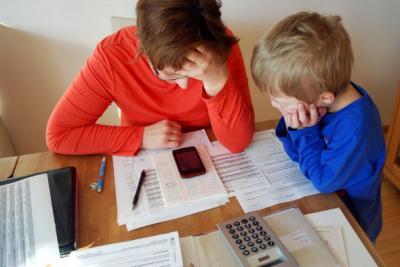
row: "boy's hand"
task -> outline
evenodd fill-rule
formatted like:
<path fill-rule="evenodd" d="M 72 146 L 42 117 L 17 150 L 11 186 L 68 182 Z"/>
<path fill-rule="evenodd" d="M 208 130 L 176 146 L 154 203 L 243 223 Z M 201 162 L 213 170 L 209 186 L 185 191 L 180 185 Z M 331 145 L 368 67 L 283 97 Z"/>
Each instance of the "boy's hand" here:
<path fill-rule="evenodd" d="M 309 113 L 307 112 L 305 107 L 304 104 L 298 104 L 298 109 L 293 111 L 289 112 L 282 113 L 287 127 L 290 127 L 296 129 L 300 129 L 313 126 L 316 125 L 327 112 L 327 108 L 317 108 L 314 103 L 309 106 Z"/>

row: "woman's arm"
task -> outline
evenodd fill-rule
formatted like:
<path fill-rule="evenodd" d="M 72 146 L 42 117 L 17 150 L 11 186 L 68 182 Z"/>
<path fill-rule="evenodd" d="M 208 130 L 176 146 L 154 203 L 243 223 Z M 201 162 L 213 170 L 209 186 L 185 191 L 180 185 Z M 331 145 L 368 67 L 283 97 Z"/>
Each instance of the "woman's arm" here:
<path fill-rule="evenodd" d="M 250 95 L 247 77 L 242 55 L 239 47 L 237 44 L 232 47 L 232 50 L 227 62 L 228 76 L 227 80 L 223 87 L 216 96 L 210 97 L 203 91 L 203 99 L 208 108 L 212 128 L 218 140 L 228 149 L 232 152 L 241 152 L 250 144 L 254 133 L 254 112 Z"/>
<path fill-rule="evenodd" d="M 49 150 L 57 153 L 68 154 L 94 154 L 98 153 L 124 155 L 133 155 L 139 148 L 141 144 L 143 132 L 143 127 L 131 127 L 109 126 L 96 124 L 98 119 L 114 99 L 114 93 L 113 74 L 105 52 L 99 44 L 96 49 L 80 72 L 76 77 L 56 106 L 49 119 L 46 131 L 46 140 Z"/>

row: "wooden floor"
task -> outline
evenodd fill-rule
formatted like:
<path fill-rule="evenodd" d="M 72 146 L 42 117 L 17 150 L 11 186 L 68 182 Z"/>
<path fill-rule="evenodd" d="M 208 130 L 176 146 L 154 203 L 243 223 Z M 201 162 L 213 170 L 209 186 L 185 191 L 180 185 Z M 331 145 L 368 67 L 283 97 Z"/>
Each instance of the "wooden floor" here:
<path fill-rule="evenodd" d="M 382 193 L 383 215 L 383 229 L 377 240 L 376 248 L 382 256 L 388 267 L 395 267 L 400 266 L 400 190 L 393 186 L 387 179 L 383 179 L 382 186 Z"/>

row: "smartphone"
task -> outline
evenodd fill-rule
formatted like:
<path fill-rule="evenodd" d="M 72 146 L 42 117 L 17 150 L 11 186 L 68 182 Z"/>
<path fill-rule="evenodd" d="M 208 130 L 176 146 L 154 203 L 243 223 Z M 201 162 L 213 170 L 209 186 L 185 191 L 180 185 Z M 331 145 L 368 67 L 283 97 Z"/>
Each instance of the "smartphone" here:
<path fill-rule="evenodd" d="M 180 174 L 182 178 L 189 178 L 200 175 L 205 174 L 206 170 L 197 151 L 195 147 L 191 146 L 192 147 L 186 147 L 173 150 L 172 153 L 178 169 Z"/>

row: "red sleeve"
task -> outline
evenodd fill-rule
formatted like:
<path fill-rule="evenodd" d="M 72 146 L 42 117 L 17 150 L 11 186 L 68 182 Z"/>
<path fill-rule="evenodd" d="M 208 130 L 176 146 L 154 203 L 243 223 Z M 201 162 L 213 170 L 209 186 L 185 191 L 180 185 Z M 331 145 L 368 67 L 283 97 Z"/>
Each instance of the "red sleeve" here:
<path fill-rule="evenodd" d="M 233 47 L 227 63 L 228 65 L 229 76 L 227 81 L 222 90 L 216 96 L 212 97 L 207 96 L 203 90 L 203 98 L 208 108 L 212 128 L 218 140 L 228 149 L 232 152 L 237 153 L 243 151 L 251 142 L 254 132 L 254 113 L 243 59 L 239 46 L 236 43 Z"/>
<path fill-rule="evenodd" d="M 100 44 L 58 103 L 51 115 L 47 125 L 46 134 L 46 142 L 49 150 L 57 153 L 68 154 L 95 154 L 100 153 L 104 154 L 131 155 L 135 154 L 138 150 L 141 143 L 143 132 L 143 127 L 131 127 L 109 126 L 96 124 L 96 122 L 113 100 L 114 87 L 113 76 L 109 62 Z"/>

